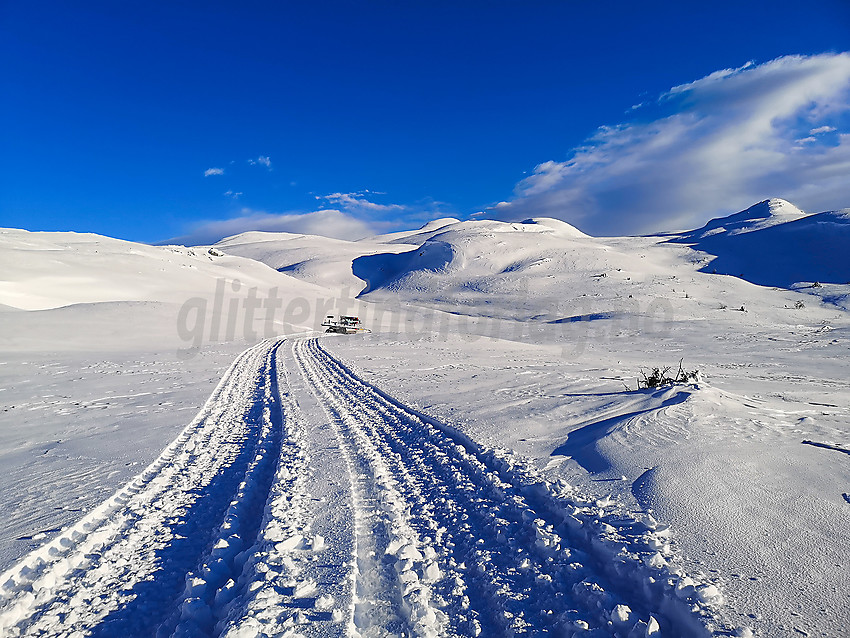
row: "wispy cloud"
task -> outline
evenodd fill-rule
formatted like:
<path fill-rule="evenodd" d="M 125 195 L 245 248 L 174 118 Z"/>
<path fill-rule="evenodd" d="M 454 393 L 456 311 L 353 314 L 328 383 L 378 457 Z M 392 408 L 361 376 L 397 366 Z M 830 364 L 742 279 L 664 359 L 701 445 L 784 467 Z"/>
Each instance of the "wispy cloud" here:
<path fill-rule="evenodd" d="M 734 212 L 769 196 L 783 197 L 810 211 L 848 206 L 850 199 L 850 53 L 809 56 L 787 56 L 759 65 L 750 63 L 735 69 L 723 69 L 693 82 L 677 86 L 630 114 L 634 119 L 618 125 L 602 127 L 580 147 L 573 149 L 568 160 L 542 162 L 531 175 L 517 184 L 514 198 L 490 208 L 489 216 L 514 220 L 532 216 L 553 216 L 575 224 L 583 230 L 597 235 L 637 233 L 697 226 L 710 217 Z"/>
<path fill-rule="evenodd" d="M 311 212 L 293 211 L 282 213 L 272 213 L 245 208 L 237 215 L 229 219 L 204 221 L 194 225 L 186 235 L 172 239 L 167 242 L 188 245 L 205 245 L 214 243 L 228 236 L 250 231 L 280 232 L 316 235 L 339 239 L 354 240 L 403 228 L 414 228 L 438 217 L 446 217 L 447 204 L 431 200 L 422 200 L 413 205 L 387 204 L 376 203 L 370 199 L 387 194 L 374 191 L 365 190 L 351 193 L 334 193 L 324 196 L 315 196 L 321 208 Z M 224 195 L 236 199 L 243 193 L 227 190 Z"/>
<path fill-rule="evenodd" d="M 338 210 L 324 210 L 306 213 L 288 213 L 278 214 L 244 208 L 238 216 L 229 219 L 202 222 L 193 227 L 188 234 L 167 241 L 169 243 L 177 243 L 185 245 L 208 245 L 230 236 L 251 231 L 280 232 L 317 235 L 339 239 L 355 240 L 375 234 L 385 229 L 382 224 L 369 223 Z"/>
<path fill-rule="evenodd" d="M 205 169 L 204 176 L 206 177 L 219 175 L 223 175 L 224 173 L 224 169 L 220 168 L 210 168 L 206 170 Z"/>
<path fill-rule="evenodd" d="M 406 210 L 406 206 L 395 204 L 384 204 L 376 203 L 367 199 L 367 196 L 380 195 L 386 194 L 366 190 L 357 192 L 347 193 L 334 193 L 323 196 L 317 196 L 316 199 L 320 201 L 324 201 L 345 211 L 355 213 L 384 213 L 394 211 L 402 211 Z"/>
<path fill-rule="evenodd" d="M 264 166 L 270 170 L 271 170 L 271 162 L 270 157 L 266 156 L 260 156 L 255 159 L 249 159 L 248 162 L 251 165 L 260 165 Z"/>

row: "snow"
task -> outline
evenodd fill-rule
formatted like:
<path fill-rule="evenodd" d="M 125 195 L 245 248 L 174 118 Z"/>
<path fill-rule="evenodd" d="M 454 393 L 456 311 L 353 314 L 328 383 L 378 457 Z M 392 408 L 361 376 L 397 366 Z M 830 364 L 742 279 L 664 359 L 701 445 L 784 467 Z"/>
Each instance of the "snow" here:
<path fill-rule="evenodd" d="M 460 220 L 453 218 L 441 218 L 430 221 L 418 229 L 413 231 L 402 231 L 360 240 L 366 242 L 371 241 L 375 241 L 392 244 L 399 243 L 417 246 L 444 228 L 453 224 L 460 223 Z"/>
<path fill-rule="evenodd" d="M 0 269 L 4 274 L 0 287 L 0 303 L 24 310 L 38 310 L 85 303 L 128 301 L 141 302 L 182 302 L 195 295 L 213 296 L 218 279 L 238 280 L 245 288 L 281 285 L 282 278 L 265 266 L 255 261 L 225 256 L 218 257 L 201 247 L 187 248 L 180 246 L 148 246 L 91 234 L 32 232 L 2 228 L 0 233 L 3 249 L 0 253 Z M 311 290 L 310 285 L 289 281 L 290 286 L 297 285 L 299 290 Z"/>
<path fill-rule="evenodd" d="M 791 222 L 806 217 L 805 213 L 789 202 L 778 198 L 773 198 L 758 203 L 737 214 L 711 220 L 701 228 L 685 234 L 702 238 L 725 234 L 732 236 L 766 229 L 776 225 Z"/>
<path fill-rule="evenodd" d="M 842 636 L 850 622 L 845 598 L 850 587 L 848 501 L 850 380 L 847 211 L 805 214 L 783 200 L 768 200 L 696 231 L 653 237 L 593 238 L 560 221 L 534 218 L 521 223 L 440 219 L 417 230 L 351 242 L 301 235 L 245 232 L 213 248 L 151 247 L 90 235 L 0 230 L 0 488 L 6 497 L 0 508 L 0 634 L 62 636 L 97 631 L 167 635 L 516 635 L 697 636 Z M 358 313 L 372 334 L 311 339 L 325 313 Z M 694 383 L 637 390 L 641 371 L 680 364 L 701 373 Z"/>
<path fill-rule="evenodd" d="M 356 295 L 362 287 L 362 282 L 351 273 L 351 262 L 361 256 L 381 252 L 409 250 L 415 246 L 404 244 L 391 244 L 369 240 L 353 241 L 330 239 L 316 240 L 315 236 L 278 233 L 250 232 L 223 239 L 214 246 L 226 254 L 244 257 L 264 263 L 278 271 L 308 282 L 320 285 L 333 290 L 348 288 Z"/>
<path fill-rule="evenodd" d="M 850 259 L 845 252 L 850 240 L 850 218 L 846 211 L 833 211 L 807 215 L 784 200 L 772 199 L 758 204 L 736 215 L 712 221 L 701 229 L 681 234 L 673 240 L 687 244 L 716 257 L 704 266 L 704 271 L 735 275 L 761 285 L 805 288 L 824 299 L 846 308 L 847 296 L 850 291 Z M 830 284 L 826 290 L 810 287 L 815 283 Z"/>

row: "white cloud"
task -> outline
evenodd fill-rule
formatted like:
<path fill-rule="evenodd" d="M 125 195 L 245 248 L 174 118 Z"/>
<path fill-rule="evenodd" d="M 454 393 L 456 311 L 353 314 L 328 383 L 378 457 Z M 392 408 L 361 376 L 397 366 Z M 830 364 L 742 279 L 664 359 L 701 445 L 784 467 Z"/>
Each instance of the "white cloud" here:
<path fill-rule="evenodd" d="M 240 215 L 231 219 L 202 222 L 193 228 L 187 235 L 169 240 L 167 243 L 177 243 L 185 245 L 206 245 L 214 243 L 226 237 L 249 231 L 284 232 L 290 233 L 318 235 L 340 239 L 354 240 L 376 234 L 382 229 L 380 224 L 375 225 L 356 218 L 338 210 L 324 210 L 307 213 L 294 213 L 276 214 L 263 211 L 255 211 L 247 208 L 242 210 Z"/>
<path fill-rule="evenodd" d="M 361 213 L 366 212 L 380 212 L 401 211 L 406 209 L 406 207 L 398 204 L 379 204 L 366 199 L 366 195 L 382 195 L 383 193 L 368 191 L 348 193 L 333 193 L 316 199 L 323 200 L 348 212 L 357 212 Z"/>
<path fill-rule="evenodd" d="M 834 127 L 826 125 L 812 129 L 809 132 L 810 135 L 820 135 L 818 134 L 833 132 L 838 130 Z"/>
<path fill-rule="evenodd" d="M 204 172 L 204 176 L 207 177 L 217 175 L 223 175 L 224 173 L 224 169 L 220 168 L 209 168 Z"/>
<path fill-rule="evenodd" d="M 270 157 L 266 156 L 260 156 L 256 159 L 249 159 L 248 162 L 251 165 L 263 165 L 271 170 L 271 162 Z"/>
<path fill-rule="evenodd" d="M 490 208 L 491 217 L 514 220 L 532 216 L 552 216 L 575 224 L 586 232 L 599 235 L 649 232 L 699 226 L 712 216 L 725 215 L 771 196 L 786 198 L 805 209 L 814 211 L 850 205 L 850 134 L 808 139 L 817 134 L 850 128 L 850 53 L 809 56 L 787 56 L 759 65 L 749 63 L 739 68 L 720 70 L 694 82 L 672 88 L 651 104 L 632 114 L 635 119 L 615 126 L 602 127 L 582 146 L 574 149 L 566 162 L 546 161 L 516 185 L 514 200 Z"/>
<path fill-rule="evenodd" d="M 209 245 L 229 236 L 250 231 L 282 232 L 317 235 L 340 239 L 355 240 L 374 235 L 398 230 L 402 228 L 415 228 L 433 219 L 452 215 L 451 208 L 444 203 L 429 199 L 423 199 L 411 205 L 383 204 L 370 201 L 371 196 L 382 196 L 387 194 L 378 191 L 364 190 L 350 193 L 338 192 L 323 196 L 315 196 L 319 209 L 311 212 L 292 211 L 284 213 L 272 213 L 245 208 L 236 216 L 229 219 L 201 221 L 194 225 L 186 235 L 170 239 L 163 243 L 175 243 L 187 245 Z M 228 189 L 222 195 L 237 200 L 244 193 Z"/>

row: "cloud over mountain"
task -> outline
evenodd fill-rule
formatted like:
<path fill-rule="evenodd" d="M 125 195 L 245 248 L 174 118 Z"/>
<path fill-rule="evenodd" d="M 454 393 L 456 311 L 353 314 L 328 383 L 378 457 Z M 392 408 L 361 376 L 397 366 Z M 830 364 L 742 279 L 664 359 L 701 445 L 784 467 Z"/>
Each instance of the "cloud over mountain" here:
<path fill-rule="evenodd" d="M 600 128 L 584 145 L 574 149 L 566 161 L 547 161 L 537 166 L 531 175 L 517 184 L 514 198 L 490 208 L 489 216 L 508 221 L 534 216 L 548 216 L 563 219 L 594 235 L 640 233 L 696 227 L 711 217 L 721 215 L 774 195 L 797 202 L 808 211 L 847 206 L 850 194 L 850 53 L 809 56 L 787 56 L 758 65 L 749 63 L 739 68 L 719 70 L 701 79 L 669 89 L 655 101 L 632 109 L 628 122 Z"/>
<path fill-rule="evenodd" d="M 186 245 L 205 245 L 214 243 L 226 237 L 249 231 L 283 232 L 301 234 L 317 235 L 339 239 L 355 240 L 377 233 L 376 226 L 340 211 L 329 209 L 306 213 L 294 213 L 276 214 L 244 208 L 239 216 L 228 219 L 203 222 L 195 227 L 186 235 L 168 240 L 164 243 L 176 243 Z"/>

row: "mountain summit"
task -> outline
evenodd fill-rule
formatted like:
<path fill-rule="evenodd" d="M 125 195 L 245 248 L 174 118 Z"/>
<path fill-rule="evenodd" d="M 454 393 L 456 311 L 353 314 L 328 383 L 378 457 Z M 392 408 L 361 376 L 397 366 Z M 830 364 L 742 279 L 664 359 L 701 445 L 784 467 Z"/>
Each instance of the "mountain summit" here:
<path fill-rule="evenodd" d="M 737 235 L 765 229 L 774 226 L 794 221 L 807 216 L 807 214 L 788 201 L 778 198 L 771 198 L 757 203 L 742 211 L 729 216 L 713 219 L 704 226 L 698 229 L 682 234 L 689 237 L 702 239 L 719 234 Z"/>
<path fill-rule="evenodd" d="M 736 214 L 712 220 L 701 228 L 679 234 L 669 241 L 688 244 L 696 249 L 716 256 L 704 270 L 710 272 L 733 275 L 761 285 L 787 287 L 797 284 L 813 282 L 843 284 L 850 281 L 850 260 L 847 256 L 850 245 L 850 216 L 846 210 L 807 214 L 785 200 L 773 198 L 758 203 Z"/>

